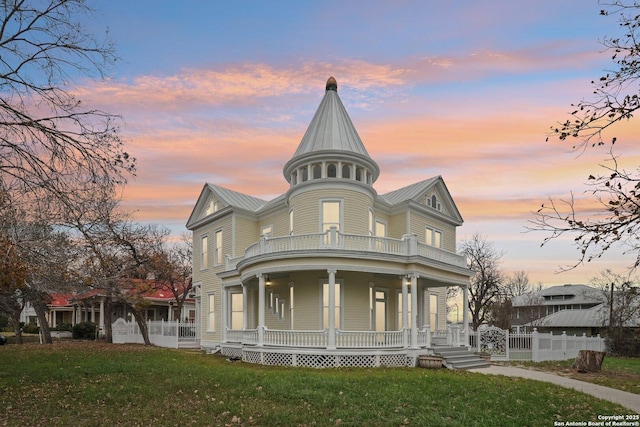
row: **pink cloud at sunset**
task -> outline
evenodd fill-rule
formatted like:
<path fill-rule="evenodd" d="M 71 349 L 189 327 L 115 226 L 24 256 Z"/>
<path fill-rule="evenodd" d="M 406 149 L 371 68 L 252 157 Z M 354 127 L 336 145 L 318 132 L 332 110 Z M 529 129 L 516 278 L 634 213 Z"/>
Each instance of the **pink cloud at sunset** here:
<path fill-rule="evenodd" d="M 138 160 L 138 172 L 125 191 L 125 205 L 135 210 L 138 219 L 169 226 L 174 234 L 180 234 L 205 181 L 268 200 L 285 192 L 288 188 L 281 169 L 296 149 L 324 93 L 324 85 L 329 75 L 337 78 L 339 94 L 371 157 L 379 163 L 382 173 L 374 186 L 380 195 L 435 175 L 442 175 L 466 222 L 457 236 L 462 240 L 479 231 L 505 252 L 505 269 L 530 271 L 530 281 L 551 284 L 569 281 L 585 283 L 601 266 L 624 264 L 620 255 L 562 276 L 554 274 L 559 264 L 575 262 L 577 255 L 569 241 L 561 240 L 540 248 L 543 233 L 523 233 L 533 214 L 549 197 L 566 198 L 573 192 L 582 213 L 594 211 L 594 205 L 585 192 L 588 175 L 599 172 L 598 164 L 606 164 L 607 151 L 591 149 L 581 155 L 571 151 L 571 142 L 545 141 L 551 125 L 566 118 L 572 104 L 591 94 L 590 81 L 598 78 L 610 63 L 599 42 L 608 31 L 617 31 L 614 22 L 600 19 L 598 1 L 536 2 L 463 2 L 456 5 L 438 2 L 370 2 L 365 9 L 357 1 L 330 5 L 309 0 L 288 8 L 272 8 L 258 2 L 240 12 L 235 4 L 200 5 L 199 14 L 179 3 L 160 2 L 152 11 L 117 0 L 104 7 L 103 18 L 125 56 L 113 79 L 73 89 L 79 98 L 100 109 L 123 115 L 122 136 L 129 150 Z M 630 168 L 640 164 L 640 121 L 618 127 L 620 161 Z M 145 35 L 145 30 L 164 35 L 166 27 L 174 30 L 161 42 Z"/>

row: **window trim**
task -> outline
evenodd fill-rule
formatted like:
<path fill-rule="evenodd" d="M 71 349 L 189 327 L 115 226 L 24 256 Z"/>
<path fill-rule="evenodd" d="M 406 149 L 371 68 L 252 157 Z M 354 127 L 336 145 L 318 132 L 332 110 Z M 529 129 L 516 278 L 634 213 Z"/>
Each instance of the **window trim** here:
<path fill-rule="evenodd" d="M 402 293 L 402 289 L 396 289 L 396 325 L 396 329 L 399 330 L 403 327 L 402 322 L 403 306 Z M 407 304 L 408 324 L 407 329 L 411 329 L 412 317 L 412 304 L 411 300 L 412 296 L 411 287 L 408 287 L 407 295 L 408 294 Z M 405 278 L 401 280 L 406 280 Z"/>
<path fill-rule="evenodd" d="M 228 312 L 228 328 L 233 330 L 233 313 L 240 312 L 234 310 L 233 303 L 233 299 L 234 295 L 240 295 L 242 298 L 242 303 L 243 307 L 242 312 L 242 325 L 239 326 L 241 331 L 244 327 L 245 320 L 244 318 L 245 314 L 244 305 L 245 303 L 244 298 L 244 294 L 241 290 L 239 291 L 233 290 L 235 291 L 229 291 L 228 294 L 229 299 L 228 304 L 229 309 Z M 239 329 L 234 329 L 237 330 Z"/>
<path fill-rule="evenodd" d="M 215 307 L 216 299 L 216 292 L 209 292 L 207 295 L 207 323 L 206 321 L 207 332 L 216 332 L 216 317 L 215 319 L 216 313 Z M 213 308 L 211 302 L 213 297 Z M 213 328 L 211 328 L 211 323 L 213 323 Z M 213 314 L 213 319 L 212 317 Z"/>
<path fill-rule="evenodd" d="M 439 229 L 430 226 L 426 226 L 425 229 L 425 243 L 429 246 L 437 248 L 442 249 L 443 245 L 443 237 L 444 233 Z M 432 235 L 431 242 L 427 241 L 427 231 L 430 230 Z M 436 238 L 436 234 L 439 234 L 439 238 L 440 240 L 439 245 L 435 245 Z"/>
<path fill-rule="evenodd" d="M 209 268 L 209 253 L 208 234 L 206 234 L 201 236 L 200 241 L 200 270 L 205 270 Z"/>
<path fill-rule="evenodd" d="M 339 220 L 337 232 L 343 232 L 344 223 L 343 219 L 344 215 L 344 211 L 343 207 L 344 201 L 343 199 L 331 198 L 324 198 L 319 200 L 319 233 L 325 233 L 329 229 L 325 230 L 324 227 L 325 223 L 324 218 L 324 203 L 338 203 L 338 207 L 339 211 L 338 214 Z"/>
<path fill-rule="evenodd" d="M 220 228 L 214 231 L 214 266 L 219 266 L 223 264 L 224 260 L 222 252 L 223 252 L 223 230 L 224 229 Z M 220 246 L 218 248 L 218 235 L 220 238 L 220 243 L 219 241 Z"/>
<path fill-rule="evenodd" d="M 339 310 L 338 320 L 339 324 L 334 325 L 336 329 L 340 329 L 344 322 L 344 279 L 335 279 L 335 285 L 339 285 L 339 291 L 337 292 L 339 305 L 337 306 Z M 325 329 L 324 324 L 324 285 L 327 284 L 328 286 L 329 278 L 327 277 L 319 280 L 320 306 L 319 323 L 320 329 Z M 327 326 L 328 324 L 328 318 L 327 320 Z M 328 305 L 327 308 L 328 311 Z"/>

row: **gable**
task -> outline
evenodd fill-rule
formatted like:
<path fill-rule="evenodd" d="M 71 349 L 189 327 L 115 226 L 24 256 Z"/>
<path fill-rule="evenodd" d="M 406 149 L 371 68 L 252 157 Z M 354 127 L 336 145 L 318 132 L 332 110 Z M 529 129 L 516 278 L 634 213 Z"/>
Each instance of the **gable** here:
<path fill-rule="evenodd" d="M 381 196 L 379 198 L 389 203 L 392 207 L 412 202 L 422 207 L 426 210 L 443 216 L 461 225 L 463 220 L 441 176 L 436 176 L 410 185 Z"/>
<path fill-rule="evenodd" d="M 261 199 L 211 184 L 206 183 L 204 186 L 186 225 L 187 229 L 192 229 L 197 223 L 227 208 L 242 210 L 255 213 L 268 202 Z"/>

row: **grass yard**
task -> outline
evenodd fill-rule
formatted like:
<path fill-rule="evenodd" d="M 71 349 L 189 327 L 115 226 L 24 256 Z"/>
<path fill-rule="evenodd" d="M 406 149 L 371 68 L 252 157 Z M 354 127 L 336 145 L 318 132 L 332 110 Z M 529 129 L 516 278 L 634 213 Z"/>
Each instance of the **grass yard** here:
<path fill-rule="evenodd" d="M 530 362 L 511 362 L 510 365 L 516 367 L 522 367 L 550 372 L 579 380 L 593 383 L 637 394 L 640 394 L 640 358 L 625 358 L 605 356 L 601 371 L 597 373 L 579 373 L 571 370 L 574 360 L 541 362 L 536 363 Z"/>
<path fill-rule="evenodd" d="M 17 426 L 61 425 L 86 426 L 105 425 L 150 426 L 196 425 L 217 426 L 466 426 L 553 426 L 555 421 L 596 421 L 598 414 L 628 414 L 624 408 L 574 391 L 534 381 L 458 371 L 411 368 L 375 369 L 331 369 L 321 370 L 269 367 L 227 361 L 223 358 L 202 353 L 151 347 L 67 341 L 48 346 L 32 344 L 0 346 L 0 425 Z"/>

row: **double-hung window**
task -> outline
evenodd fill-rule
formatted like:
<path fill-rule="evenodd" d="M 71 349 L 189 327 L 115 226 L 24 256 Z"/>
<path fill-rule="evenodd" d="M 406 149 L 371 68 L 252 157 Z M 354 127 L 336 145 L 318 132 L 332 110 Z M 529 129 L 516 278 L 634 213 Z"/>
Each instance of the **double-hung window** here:
<path fill-rule="evenodd" d="M 207 330 L 212 332 L 215 331 L 215 294 L 212 293 L 208 295 L 208 313 L 207 326 Z"/>
<path fill-rule="evenodd" d="M 442 232 L 433 228 L 427 227 L 425 237 L 425 242 L 427 245 L 439 248 L 442 248 Z"/>
<path fill-rule="evenodd" d="M 208 236 L 204 235 L 206 236 L 202 236 L 201 241 L 201 251 L 200 268 L 203 269 L 207 269 L 208 267 Z"/>
<path fill-rule="evenodd" d="M 215 232 L 214 237 L 214 245 L 215 243 L 214 252 L 214 256 L 215 264 L 220 266 L 223 262 L 222 243 L 222 230 L 219 230 Z"/>
<path fill-rule="evenodd" d="M 323 283 L 321 288 L 322 292 L 322 319 L 321 324 L 324 329 L 328 328 L 330 312 L 329 285 L 328 283 Z M 337 280 L 335 284 L 334 303 L 335 311 L 333 312 L 335 328 L 341 328 L 341 299 L 342 301 L 341 292 L 341 284 Z"/>
<path fill-rule="evenodd" d="M 334 226 L 337 232 L 342 231 L 342 202 L 339 200 L 321 200 L 320 220 L 321 222 L 320 229 L 320 233 L 326 233 L 324 243 L 327 244 L 338 243 L 336 242 L 332 242 L 330 233 L 327 232 Z"/>

